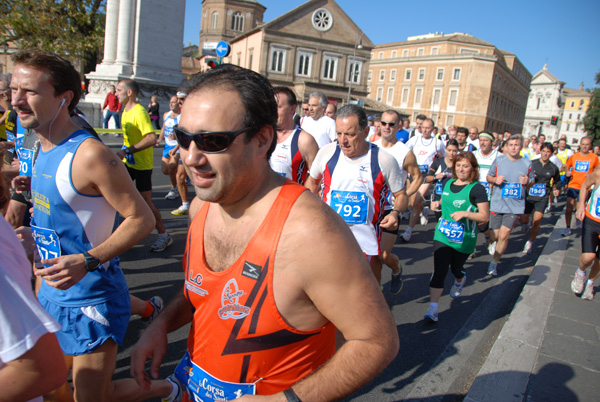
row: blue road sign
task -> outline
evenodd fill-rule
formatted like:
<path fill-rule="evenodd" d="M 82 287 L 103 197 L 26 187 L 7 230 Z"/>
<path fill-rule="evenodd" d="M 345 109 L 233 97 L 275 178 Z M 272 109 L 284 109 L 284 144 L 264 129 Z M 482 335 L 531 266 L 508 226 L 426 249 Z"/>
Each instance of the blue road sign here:
<path fill-rule="evenodd" d="M 230 54 L 231 48 L 231 47 L 228 42 L 223 41 L 221 41 L 217 44 L 216 51 L 217 56 L 222 57 L 226 57 Z"/>

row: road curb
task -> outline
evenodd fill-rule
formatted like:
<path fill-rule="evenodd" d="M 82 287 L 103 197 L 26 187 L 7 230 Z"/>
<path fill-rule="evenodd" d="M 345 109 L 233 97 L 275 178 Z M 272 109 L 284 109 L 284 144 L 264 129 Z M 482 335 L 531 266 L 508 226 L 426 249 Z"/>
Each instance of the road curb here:
<path fill-rule="evenodd" d="M 560 236 L 566 226 L 563 211 L 531 273 L 510 315 L 464 400 L 468 402 L 523 401 L 536 361 L 542 342 L 557 283 L 565 256 L 569 238 Z"/>

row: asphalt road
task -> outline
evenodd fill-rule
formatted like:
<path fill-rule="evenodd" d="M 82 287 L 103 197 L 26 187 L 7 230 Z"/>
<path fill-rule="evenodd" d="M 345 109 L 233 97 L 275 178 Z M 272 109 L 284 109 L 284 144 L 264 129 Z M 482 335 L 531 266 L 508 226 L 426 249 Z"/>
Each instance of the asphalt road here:
<path fill-rule="evenodd" d="M 400 338 L 400 351 L 389 367 L 369 384 L 346 400 L 355 401 L 379 401 L 420 400 L 459 401 L 463 399 L 515 303 L 564 205 L 561 200 L 544 219 L 541 231 L 531 255 L 523 256 L 521 251 L 526 239 L 518 227 L 511 236 L 508 250 L 499 265 L 497 278 L 486 277 L 486 270 L 491 258 L 484 249 L 484 238 L 480 235 L 476 257 L 466 262 L 467 283 L 460 298 L 452 300 L 448 294 L 453 278 L 450 273 L 446 280 L 446 288 L 439 305 L 439 322 L 435 324 L 425 323 L 423 318 L 429 303 L 428 283 L 433 270 L 433 250 L 432 241 L 434 226 L 433 216 L 427 226 L 416 226 L 410 243 L 398 241 L 394 248 L 404 267 L 404 289 L 396 296 L 389 294 L 390 269 L 383 268 L 384 294 L 394 316 Z M 183 284 L 182 259 L 187 231 L 187 217 L 172 216 L 169 212 L 180 205 L 180 200 L 164 200 L 169 189 L 168 178 L 160 173 L 160 154 L 162 150 L 157 148 L 155 152 L 154 187 L 153 200 L 161 212 L 166 228 L 174 239 L 174 244 L 163 253 L 151 253 L 148 248 L 156 238 L 155 232 L 121 256 L 121 266 L 127 278 L 131 293 L 143 299 L 159 294 L 166 302 L 176 294 Z M 147 325 L 137 317 L 132 317 L 124 344 L 119 350 L 115 379 L 128 377 L 131 349 Z M 169 351 L 160 370 L 161 379 L 171 374 L 185 350 L 189 325 L 169 335 Z M 120 147 L 122 140 L 111 135 L 101 137 L 115 151 Z M 402 221 L 401 232 L 408 222 Z M 190 197 L 194 191 L 190 186 Z"/>

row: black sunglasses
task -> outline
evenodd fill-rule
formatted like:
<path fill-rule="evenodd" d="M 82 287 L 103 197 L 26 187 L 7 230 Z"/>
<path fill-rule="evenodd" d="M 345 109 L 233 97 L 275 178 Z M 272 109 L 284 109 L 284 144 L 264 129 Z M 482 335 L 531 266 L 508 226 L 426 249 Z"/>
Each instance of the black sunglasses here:
<path fill-rule="evenodd" d="M 199 150 L 205 153 L 218 153 L 227 150 L 228 148 L 237 136 L 251 129 L 248 127 L 234 131 L 203 132 L 197 133 L 189 133 L 181 129 L 176 124 L 173 128 L 178 144 L 181 148 L 188 150 L 193 140 L 198 150 Z"/>
<path fill-rule="evenodd" d="M 397 124 L 393 122 L 388 122 L 382 121 L 380 122 L 382 126 L 386 126 L 390 125 L 388 126 L 393 127 Z"/>

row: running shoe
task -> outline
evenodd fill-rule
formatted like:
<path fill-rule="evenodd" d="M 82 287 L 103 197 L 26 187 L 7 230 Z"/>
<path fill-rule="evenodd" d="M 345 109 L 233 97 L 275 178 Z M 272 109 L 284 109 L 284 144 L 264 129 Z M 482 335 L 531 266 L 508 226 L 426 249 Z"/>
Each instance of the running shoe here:
<path fill-rule="evenodd" d="M 430 210 L 428 207 L 424 207 L 420 217 L 420 222 L 423 226 L 427 225 L 428 221 L 428 217 Z"/>
<path fill-rule="evenodd" d="M 146 322 L 150 322 L 154 320 L 159 313 L 163 310 L 164 304 L 163 299 L 159 296 L 153 296 L 147 301 L 153 306 L 154 310 L 153 312 L 149 317 L 143 318 L 142 317 L 142 321 Z"/>
<path fill-rule="evenodd" d="M 171 214 L 178 216 L 186 215 L 189 213 L 189 209 L 188 208 L 184 208 L 183 205 L 178 208 L 178 209 L 171 211 Z"/>
<path fill-rule="evenodd" d="M 586 275 L 580 275 L 576 272 L 574 278 L 571 283 L 571 287 L 572 291 L 576 294 L 581 294 L 584 290 L 584 288 L 586 280 Z"/>
<path fill-rule="evenodd" d="M 424 317 L 425 320 L 430 322 L 437 323 L 438 321 L 438 311 L 431 306 L 428 307 L 427 313 Z"/>
<path fill-rule="evenodd" d="M 163 398 L 160 400 L 163 402 L 181 402 L 185 393 L 183 386 L 180 381 L 176 378 L 174 374 L 171 374 L 171 375 L 167 377 L 167 381 L 169 381 L 173 387 L 173 389 L 177 388 L 177 392 L 174 396 Z"/>
<path fill-rule="evenodd" d="M 570 228 L 566 228 L 561 235 L 564 237 L 570 236 L 571 234 L 571 230 Z"/>
<path fill-rule="evenodd" d="M 522 253 L 526 255 L 531 254 L 532 250 L 532 242 L 528 241 L 525 244 L 523 251 L 524 252 Z"/>
<path fill-rule="evenodd" d="M 406 242 L 410 242 L 412 234 L 412 231 L 410 227 L 408 227 L 405 231 L 405 232 L 401 234 L 402 239 Z"/>
<path fill-rule="evenodd" d="M 491 242 L 488 249 L 489 253 L 489 254 L 493 256 L 495 252 L 496 246 L 496 241 L 492 242 Z"/>
<path fill-rule="evenodd" d="M 476 252 L 474 252 L 470 254 L 468 258 L 469 259 L 474 259 L 476 256 Z"/>
<path fill-rule="evenodd" d="M 466 281 L 466 276 L 465 274 L 461 283 L 457 283 L 455 279 L 454 284 L 451 289 L 450 294 L 451 298 L 457 298 L 461 295 L 463 288 L 464 285 Z"/>
<path fill-rule="evenodd" d="M 174 242 L 172 238 L 168 233 L 167 236 L 160 236 L 160 234 L 154 244 L 151 245 L 150 250 L 150 251 L 157 252 L 161 252 L 163 251 Z"/>
<path fill-rule="evenodd" d="M 390 289 L 391 294 L 395 295 L 399 294 L 403 287 L 403 267 L 401 263 L 399 263 L 398 266 L 400 270 L 397 274 L 392 274 L 391 278 L 391 282 Z"/>
<path fill-rule="evenodd" d="M 175 199 L 179 197 L 179 194 L 177 189 L 171 189 L 167 194 L 165 197 L 165 199 L 171 200 Z"/>
<path fill-rule="evenodd" d="M 588 281 L 586 285 L 585 290 L 582 296 L 580 297 L 584 300 L 593 300 L 594 296 L 594 285 Z"/>
<path fill-rule="evenodd" d="M 494 277 L 497 276 L 497 263 L 492 261 L 492 263 L 491 261 L 488 267 L 487 274 Z"/>

